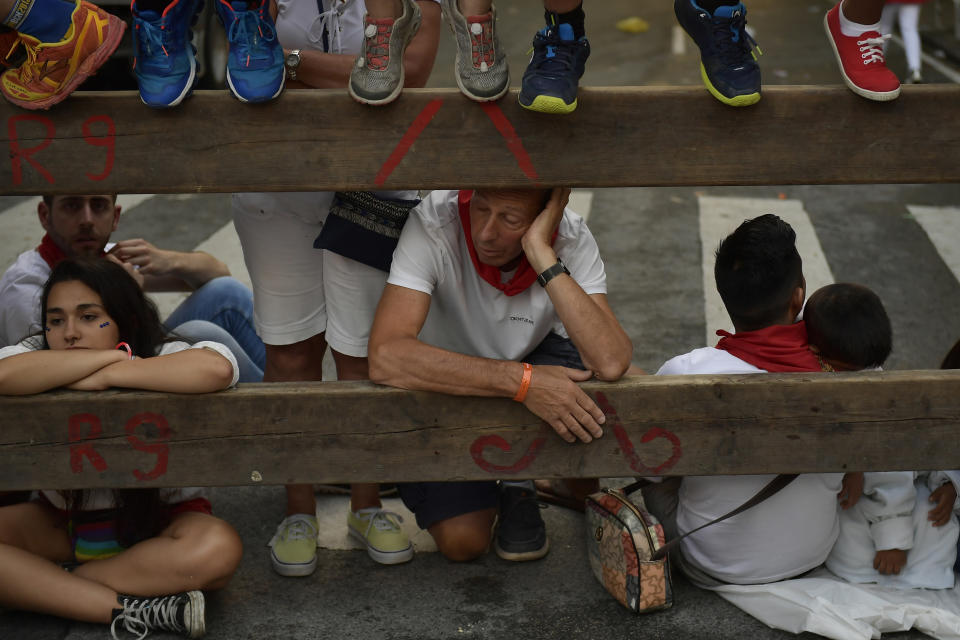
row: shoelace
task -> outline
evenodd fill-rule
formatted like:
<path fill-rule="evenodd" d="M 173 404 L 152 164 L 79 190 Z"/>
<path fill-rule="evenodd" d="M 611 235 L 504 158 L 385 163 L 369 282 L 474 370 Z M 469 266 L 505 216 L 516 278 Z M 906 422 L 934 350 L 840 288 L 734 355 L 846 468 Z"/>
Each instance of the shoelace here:
<path fill-rule="evenodd" d="M 315 45 L 322 45 L 324 32 L 326 34 L 329 49 L 328 53 L 343 53 L 343 47 L 341 35 L 342 29 L 340 23 L 343 14 L 351 0 L 341 0 L 328 10 L 321 13 L 315 18 L 308 32 L 308 39 Z"/>
<path fill-rule="evenodd" d="M 285 531 L 284 539 L 290 541 L 309 539 L 316 539 L 317 533 L 310 524 L 302 519 L 298 519 L 286 526 Z"/>
<path fill-rule="evenodd" d="M 471 47 L 473 63 L 474 68 L 485 73 L 494 62 L 493 21 L 491 20 L 483 23 L 477 22 L 471 23 L 469 29 L 471 41 Z"/>
<path fill-rule="evenodd" d="M 367 528 L 363 535 L 367 537 L 372 527 L 382 531 L 395 530 L 399 530 L 398 524 L 392 521 L 390 517 L 395 518 L 399 523 L 403 523 L 403 518 L 399 514 L 381 509 L 376 509 L 372 514 L 368 522 Z M 359 510 L 358 514 L 367 510 Z"/>
<path fill-rule="evenodd" d="M 243 45 L 246 47 L 245 66 L 250 66 L 251 60 L 259 60 L 270 59 L 269 49 L 261 48 L 261 43 L 269 43 L 276 39 L 276 33 L 272 26 L 260 18 L 259 10 L 235 11 L 235 18 L 228 30 L 228 39 L 231 44 Z"/>
<path fill-rule="evenodd" d="M 186 629 L 177 618 L 177 608 L 180 598 L 174 597 L 163 597 L 159 598 L 123 600 L 123 610 L 112 622 L 110 628 L 111 634 L 114 640 L 119 640 L 116 631 L 117 622 L 123 621 L 123 629 L 132 634 L 138 634 L 137 640 L 144 640 L 151 630 L 159 628 L 182 632 Z"/>
<path fill-rule="evenodd" d="M 365 58 L 369 68 L 376 71 L 382 71 L 386 69 L 389 63 L 390 51 L 390 40 L 393 23 L 389 24 L 381 24 L 369 23 L 365 28 Z"/>
<path fill-rule="evenodd" d="M 729 65 L 744 61 L 748 53 L 755 61 L 762 52 L 756 42 L 746 28 L 746 19 L 742 14 L 731 18 L 712 18 L 713 30 L 720 56 L 724 63 Z"/>
<path fill-rule="evenodd" d="M 135 28 L 138 35 L 137 40 L 145 58 L 150 59 L 156 54 L 162 51 L 165 57 L 170 57 L 165 45 L 165 41 L 168 31 L 149 21 L 137 19 L 135 22 Z"/>
<path fill-rule="evenodd" d="M 541 71 L 553 71 L 562 72 L 568 69 L 573 69 L 575 62 L 575 41 L 563 41 L 557 32 L 549 27 L 539 33 L 540 38 L 547 40 L 543 49 L 544 53 L 538 60 L 536 55 L 531 64 Z"/>
<path fill-rule="evenodd" d="M 868 38 L 864 40 L 858 40 L 857 45 L 859 46 L 864 65 L 866 65 L 877 62 L 883 65 L 884 61 L 883 47 L 886 41 L 892 37 L 889 33 L 875 38 Z"/>

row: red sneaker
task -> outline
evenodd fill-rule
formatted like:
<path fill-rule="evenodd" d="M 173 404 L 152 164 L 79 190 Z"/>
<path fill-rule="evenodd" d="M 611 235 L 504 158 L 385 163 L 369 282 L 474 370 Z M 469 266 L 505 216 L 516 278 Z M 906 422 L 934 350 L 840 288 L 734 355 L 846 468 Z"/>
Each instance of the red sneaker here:
<path fill-rule="evenodd" d="M 876 101 L 891 101 L 900 95 L 900 83 L 896 75 L 886 67 L 883 52 L 884 38 L 877 31 L 869 31 L 858 37 L 847 37 L 841 31 L 839 17 L 841 1 L 826 14 L 824 21 L 825 30 L 837 58 L 844 81 L 853 92 L 868 99 Z"/>

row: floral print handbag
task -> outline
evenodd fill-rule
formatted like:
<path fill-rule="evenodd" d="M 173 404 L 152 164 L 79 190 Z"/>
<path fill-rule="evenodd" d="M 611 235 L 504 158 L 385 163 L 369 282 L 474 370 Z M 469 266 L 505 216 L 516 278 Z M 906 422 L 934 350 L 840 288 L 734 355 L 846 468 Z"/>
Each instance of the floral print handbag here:
<path fill-rule="evenodd" d="M 645 613 L 671 607 L 674 602 L 668 556 L 655 559 L 656 552 L 665 545 L 664 531 L 657 519 L 647 512 L 641 494 L 627 499 L 630 489 L 639 487 L 639 483 L 621 490 L 605 489 L 586 498 L 586 540 L 590 564 L 594 574 L 603 586 L 624 606 L 637 613 Z"/>

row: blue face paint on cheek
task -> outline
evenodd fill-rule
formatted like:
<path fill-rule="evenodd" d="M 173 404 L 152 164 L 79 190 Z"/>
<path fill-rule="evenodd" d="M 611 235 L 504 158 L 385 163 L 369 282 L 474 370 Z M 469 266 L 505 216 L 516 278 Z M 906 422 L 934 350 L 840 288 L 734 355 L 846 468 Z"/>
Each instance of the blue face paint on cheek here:
<path fill-rule="evenodd" d="M 108 321 L 99 325 L 99 328 L 104 328 L 110 325 L 110 322 Z"/>
<path fill-rule="evenodd" d="M 43 329 L 47 332 L 49 332 L 51 330 L 50 327 L 46 327 Z"/>

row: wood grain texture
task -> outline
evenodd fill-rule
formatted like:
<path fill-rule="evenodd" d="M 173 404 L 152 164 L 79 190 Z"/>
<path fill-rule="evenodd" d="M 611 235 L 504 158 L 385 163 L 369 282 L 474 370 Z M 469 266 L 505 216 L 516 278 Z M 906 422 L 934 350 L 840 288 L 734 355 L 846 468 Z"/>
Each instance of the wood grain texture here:
<path fill-rule="evenodd" d="M 731 109 L 714 100 L 700 87 L 642 87 L 582 88 L 579 109 L 571 116 L 549 116 L 522 110 L 512 94 L 490 107 L 472 103 L 454 89 L 407 90 L 395 104 L 377 108 L 360 106 L 339 90 L 290 90 L 273 103 L 243 106 L 224 92 L 198 92 L 174 110 L 150 110 L 134 92 L 98 93 L 78 92 L 49 112 L 30 113 L 0 103 L 0 136 L 8 157 L 0 166 L 0 192 L 10 194 L 118 192 L 169 193 L 405 188 L 523 187 L 535 184 L 586 187 L 960 182 L 960 85 L 905 86 L 901 98 L 886 104 L 861 99 L 841 86 L 780 86 L 764 88 L 764 100 L 751 108 Z M 405 152 L 397 149 L 420 115 L 422 130 Z"/>
<path fill-rule="evenodd" d="M 778 374 L 734 376 L 638 377 L 616 382 L 583 385 L 608 413 L 604 437 L 590 444 L 566 444 L 522 406 L 504 399 L 467 398 L 383 388 L 369 383 L 258 384 L 214 394 L 193 396 L 140 392 L 55 392 L 29 397 L 0 397 L 0 489 L 273 484 L 300 482 L 375 482 L 512 478 L 865 471 L 960 468 L 960 370 L 845 374 Z M 98 473 L 89 457 L 79 456 L 80 472 L 71 469 L 71 447 L 89 443 L 107 468 Z M 74 439 L 87 435 L 95 421 L 103 431 L 93 439 L 71 443 L 71 416 L 75 424 Z M 165 447 L 165 473 L 155 474 Z"/>

